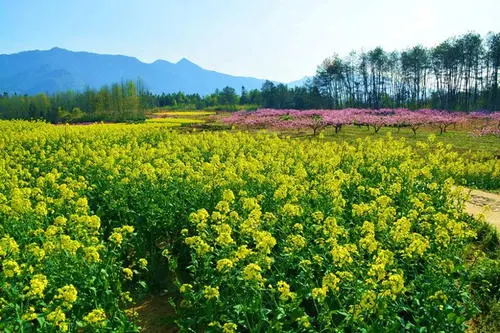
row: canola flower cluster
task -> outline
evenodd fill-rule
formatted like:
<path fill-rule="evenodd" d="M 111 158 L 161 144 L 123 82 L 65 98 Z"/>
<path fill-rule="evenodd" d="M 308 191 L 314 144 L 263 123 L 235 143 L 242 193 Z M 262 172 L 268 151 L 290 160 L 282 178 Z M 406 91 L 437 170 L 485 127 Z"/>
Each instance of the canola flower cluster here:
<path fill-rule="evenodd" d="M 167 265 L 174 274 L 183 271 L 175 281 L 180 293 L 177 325 L 184 330 L 224 332 L 253 331 L 308 332 L 374 328 L 396 330 L 425 327 L 437 331 L 461 330 L 477 309 L 470 298 L 463 253 L 476 234 L 478 222 L 463 212 L 466 196 L 456 183 L 474 177 L 486 183 L 499 174 L 500 164 L 487 159 L 465 158 L 431 138 L 414 149 L 402 140 L 390 138 L 357 140 L 353 144 L 283 139 L 268 133 L 179 133 L 159 124 L 121 125 L 55 126 L 40 122 L 0 121 L 0 331 L 137 331 L 137 325 L 124 314 L 132 293 L 145 280 L 158 284 L 166 282 L 163 268 L 148 264 Z"/>
<path fill-rule="evenodd" d="M 1 121 L 0 126 L 2 133 L 0 137 L 0 300 L 0 332 L 62 332 L 82 330 L 92 332 L 106 326 L 132 331 L 137 329 L 135 324 L 131 323 L 115 299 L 125 293 L 120 273 L 123 268 L 121 248 L 110 241 L 106 241 L 101 219 L 91 209 L 88 199 L 89 182 L 75 171 L 71 172 L 69 167 L 73 162 L 66 161 L 67 167 L 58 160 L 63 151 L 53 152 L 60 137 L 49 135 L 44 139 L 44 129 L 54 128 L 43 123 L 15 122 Z M 120 237 L 120 245 L 124 246 L 132 236 L 134 227 L 123 225 L 115 231 Z M 100 321 L 93 314 L 98 310 Z M 110 322 L 105 318 L 114 318 Z"/>

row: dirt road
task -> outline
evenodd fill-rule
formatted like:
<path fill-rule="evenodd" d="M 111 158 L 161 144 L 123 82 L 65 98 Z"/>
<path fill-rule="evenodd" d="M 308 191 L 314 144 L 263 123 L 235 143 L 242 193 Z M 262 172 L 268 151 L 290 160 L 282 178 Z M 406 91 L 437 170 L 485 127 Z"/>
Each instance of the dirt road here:
<path fill-rule="evenodd" d="M 496 226 L 497 230 L 500 230 L 500 194 L 491 193 L 478 190 L 471 190 L 471 195 L 470 200 L 466 208 L 467 212 L 472 215 L 476 215 L 483 212 L 485 206 L 489 206 L 489 211 L 485 212 L 486 219 L 488 222 Z"/>

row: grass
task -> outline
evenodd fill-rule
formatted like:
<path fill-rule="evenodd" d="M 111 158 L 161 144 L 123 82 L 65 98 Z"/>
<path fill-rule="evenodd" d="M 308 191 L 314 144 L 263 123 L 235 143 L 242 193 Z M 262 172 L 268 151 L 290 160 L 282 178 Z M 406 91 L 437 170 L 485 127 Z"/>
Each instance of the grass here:
<path fill-rule="evenodd" d="M 176 124 L 180 126 L 182 125 L 189 124 L 198 124 L 203 123 L 206 121 L 205 120 L 193 118 L 175 118 L 166 117 L 162 118 L 151 118 L 146 120 L 146 123 L 151 123 L 172 124 Z"/>
<path fill-rule="evenodd" d="M 409 128 L 398 129 L 386 127 L 380 129 L 378 133 L 374 132 L 373 128 L 350 126 L 344 126 L 338 134 L 332 129 L 325 129 L 320 136 L 325 140 L 340 142 L 352 142 L 359 138 L 371 137 L 372 138 L 383 138 L 389 133 L 396 138 L 404 138 L 409 144 L 414 145 L 419 141 L 425 141 L 431 135 L 435 135 L 437 139 L 445 144 L 451 144 L 456 151 L 463 152 L 470 150 L 474 152 L 483 151 L 492 153 L 500 157 L 500 138 L 492 136 L 476 137 L 472 137 L 469 131 L 461 129 L 454 130 L 450 130 L 442 134 L 434 128 L 423 128 L 418 130 L 415 136 Z M 312 130 L 303 130 L 288 131 L 278 132 L 282 135 L 287 135 L 301 139 L 313 139 Z"/>
<path fill-rule="evenodd" d="M 409 144 L 414 145 L 419 141 L 425 141 L 431 135 L 436 135 L 437 139 L 445 144 L 451 144 L 456 151 L 461 152 L 471 151 L 476 152 L 482 151 L 495 154 L 500 158 L 500 138 L 492 136 L 476 137 L 472 137 L 468 128 L 457 127 L 456 129 L 451 128 L 444 133 L 440 134 L 438 129 L 434 127 L 425 127 L 418 129 L 415 136 L 410 128 L 400 128 L 382 127 L 376 134 L 372 127 L 343 126 L 339 133 L 335 133 L 334 128 L 327 128 L 321 132 L 322 139 L 339 142 L 351 142 L 359 138 L 371 137 L 374 138 L 383 138 L 390 132 L 394 138 L 405 138 Z M 204 110 L 202 111 L 180 110 L 174 111 L 160 110 L 151 114 L 151 118 L 145 121 L 149 122 L 165 124 L 180 124 L 184 126 L 192 125 L 202 130 L 226 130 L 231 131 L 230 126 L 225 124 L 220 120 L 232 114 L 229 112 L 217 112 Z M 300 129 L 277 132 L 282 136 L 289 136 L 300 139 L 310 139 L 315 138 L 312 133 L 312 129 Z M 257 131 L 262 131 L 262 129 L 248 129 L 250 132 Z M 247 129 L 236 127 L 235 130 L 239 131 Z"/>
<path fill-rule="evenodd" d="M 214 115 L 217 113 L 213 111 L 157 111 L 159 112 L 155 112 L 151 114 L 155 116 L 167 117 L 172 116 L 170 117 L 175 117 L 179 116 L 184 117 L 192 117 L 207 116 Z"/>

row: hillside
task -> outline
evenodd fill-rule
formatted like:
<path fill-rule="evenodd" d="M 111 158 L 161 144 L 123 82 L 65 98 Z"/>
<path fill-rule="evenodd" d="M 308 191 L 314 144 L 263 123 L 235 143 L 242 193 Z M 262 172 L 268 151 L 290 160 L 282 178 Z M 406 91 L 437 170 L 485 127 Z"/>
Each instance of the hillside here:
<path fill-rule="evenodd" d="M 0 91 L 5 91 L 9 93 L 28 94 L 43 92 L 50 93 L 68 90 L 81 90 L 88 86 L 92 88 L 98 88 L 103 85 L 128 80 L 134 80 L 141 78 L 149 90 L 154 93 L 166 93 L 177 92 L 207 94 L 226 86 L 230 86 L 238 90 L 243 86 L 247 89 L 260 88 L 265 80 L 248 77 L 238 77 L 204 69 L 185 58 L 174 64 L 164 60 L 158 60 L 150 64 L 142 62 L 135 58 L 121 55 L 107 55 L 84 52 L 75 52 L 59 48 L 54 48 L 45 51 L 34 50 L 0 56 Z"/>

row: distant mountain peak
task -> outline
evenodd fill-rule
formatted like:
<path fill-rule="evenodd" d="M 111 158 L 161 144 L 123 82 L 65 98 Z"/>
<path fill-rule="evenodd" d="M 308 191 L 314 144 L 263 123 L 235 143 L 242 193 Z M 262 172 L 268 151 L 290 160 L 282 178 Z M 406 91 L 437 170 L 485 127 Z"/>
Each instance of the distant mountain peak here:
<path fill-rule="evenodd" d="M 56 47 L 52 47 L 49 51 L 69 51 L 66 49 L 62 48 L 55 46 Z"/>
<path fill-rule="evenodd" d="M 313 78 L 313 76 L 305 76 L 301 78 L 301 79 L 287 83 L 287 85 L 289 88 L 293 88 L 302 86 L 310 80 L 314 79 Z"/>
<path fill-rule="evenodd" d="M 68 90 L 83 90 L 85 86 L 98 89 L 104 85 L 108 85 L 126 80 L 136 80 L 140 77 L 148 89 L 154 93 L 172 93 L 176 92 L 193 93 L 205 95 L 228 86 L 238 89 L 243 85 L 248 89 L 259 89 L 265 80 L 248 77 L 238 77 L 204 69 L 186 58 L 180 59 L 176 64 L 160 59 L 150 63 L 145 63 L 133 57 L 122 55 L 99 54 L 82 51 L 73 51 L 58 47 L 54 47 L 49 50 L 37 51 L 26 51 L 21 53 L 0 55 L 0 92 L 24 94 L 35 94 L 41 92 L 51 93 Z"/>
<path fill-rule="evenodd" d="M 202 68 L 188 59 L 187 58 L 183 58 L 177 62 L 176 65 L 189 66 L 194 66 L 199 68 Z"/>
<path fill-rule="evenodd" d="M 165 64 L 169 64 L 171 65 L 172 63 L 168 61 L 162 59 L 158 59 L 151 63 L 152 64 L 160 65 Z"/>
<path fill-rule="evenodd" d="M 183 57 L 183 58 L 179 60 L 176 64 L 180 64 L 184 63 L 193 64 L 191 61 L 186 58 Z"/>

